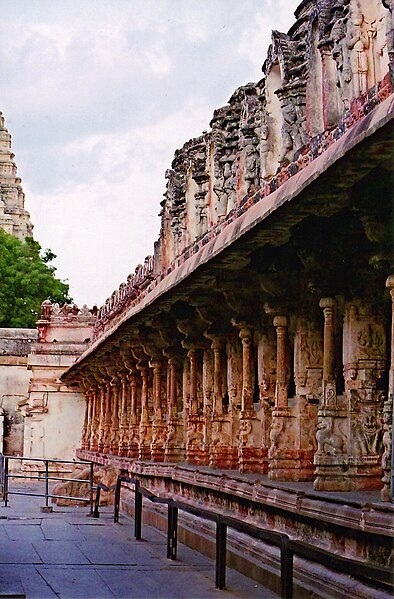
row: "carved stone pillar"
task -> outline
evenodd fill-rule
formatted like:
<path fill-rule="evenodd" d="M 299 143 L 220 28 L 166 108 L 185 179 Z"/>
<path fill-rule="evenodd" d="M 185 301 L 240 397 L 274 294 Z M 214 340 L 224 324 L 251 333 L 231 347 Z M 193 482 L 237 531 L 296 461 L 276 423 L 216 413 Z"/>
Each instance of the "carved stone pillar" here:
<path fill-rule="evenodd" d="M 347 436 L 346 432 L 347 418 L 347 410 L 342 396 L 337 396 L 335 364 L 335 324 L 337 304 L 335 298 L 321 298 L 319 305 L 323 309 L 324 319 L 323 380 L 322 396 L 318 411 L 318 419 L 316 436 L 318 445 L 314 460 L 316 468 L 314 486 L 315 490 L 348 490 L 348 482 L 344 474 L 347 469 Z"/>
<path fill-rule="evenodd" d="M 178 372 L 179 364 L 175 356 L 168 357 L 168 391 L 167 395 L 168 413 L 167 437 L 165 443 L 165 449 L 164 458 L 166 462 L 173 462 L 182 461 L 185 457 L 185 445 L 183 440 L 184 424 L 182 420 L 178 415 Z"/>
<path fill-rule="evenodd" d="M 164 446 L 167 434 L 166 424 L 163 420 L 162 405 L 162 362 L 158 360 L 154 360 L 150 362 L 150 366 L 153 370 L 153 424 L 152 431 L 151 454 L 152 461 L 160 462 L 164 461 Z"/>
<path fill-rule="evenodd" d="M 214 416 L 222 416 L 223 412 L 223 399 L 222 366 L 221 352 L 222 350 L 222 344 L 220 340 L 213 341 L 211 346 L 213 353 L 213 412 Z"/>
<path fill-rule="evenodd" d="M 289 386 L 289 362 L 288 317 L 281 315 L 274 316 L 273 323 L 276 329 L 277 343 L 276 372 L 275 405 L 272 411 L 272 418 L 270 434 L 269 463 L 269 470 L 268 475 L 271 480 L 298 480 L 298 475 L 297 429 L 297 423 L 295 409 L 289 406 L 288 390 Z"/>
<path fill-rule="evenodd" d="M 360 299 L 356 299 L 346 305 L 343 336 L 344 342 L 344 367 L 345 389 L 344 393 L 348 414 L 348 467 L 346 473 L 347 489 L 352 490 L 381 488 L 381 461 L 380 450 L 385 390 L 383 377 L 386 365 L 386 337 L 383 316 L 367 303 Z"/>
<path fill-rule="evenodd" d="M 386 282 L 386 286 L 390 291 L 392 303 L 391 326 L 391 340 L 390 363 L 389 378 L 388 399 L 384 402 L 383 421 L 383 453 L 381 462 L 383 473 L 382 481 L 383 485 L 381 492 L 382 501 L 389 501 L 393 494 L 393 465 L 392 442 L 393 414 L 394 382 L 394 275 L 390 275 Z"/>
<path fill-rule="evenodd" d="M 90 391 L 87 387 L 84 394 L 85 396 L 85 414 L 83 428 L 82 433 L 82 437 L 81 448 L 84 450 L 88 449 L 88 437 L 90 433 L 90 420 L 91 400 L 91 396 Z"/>
<path fill-rule="evenodd" d="M 189 359 L 190 371 L 190 411 L 191 415 L 198 415 L 198 407 L 197 384 L 197 353 L 196 349 L 190 349 L 187 355 Z"/>
<path fill-rule="evenodd" d="M 129 438 L 127 454 L 129 458 L 137 458 L 139 451 L 139 415 L 140 417 L 138 406 L 138 392 L 137 371 L 133 370 L 130 370 L 128 376 L 130 391 L 130 414 L 128 434 Z"/>
<path fill-rule="evenodd" d="M 110 384 L 111 380 L 108 376 L 105 381 L 105 415 L 104 420 L 103 443 L 103 453 L 109 453 L 111 445 L 111 426 L 112 422 L 111 407 L 111 393 L 112 389 Z"/>
<path fill-rule="evenodd" d="M 296 480 L 314 480 L 314 455 L 317 449 L 316 434 L 318 405 L 322 394 L 323 348 L 323 335 L 315 323 L 308 320 L 302 315 L 297 317 L 294 344 L 294 371 L 295 391 L 294 408 L 297 425 L 295 432 L 295 448 L 298 452 L 297 465 L 296 464 L 298 474 Z"/>
<path fill-rule="evenodd" d="M 251 329 L 243 322 L 234 325 L 240 329 L 239 335 L 242 345 L 242 386 L 238 456 L 238 466 L 241 472 L 262 472 L 264 469 L 264 451 L 262 446 L 261 423 L 259 418 L 254 408 L 254 390 L 255 384 L 252 336 Z"/>
<path fill-rule="evenodd" d="M 112 414 L 111 423 L 111 433 L 110 450 L 112 454 L 118 454 L 119 448 L 119 410 L 120 388 L 120 380 L 118 376 L 114 375 L 110 383 L 111 387 L 111 410 Z"/>
<path fill-rule="evenodd" d="M 224 350 L 225 346 L 224 340 L 219 338 L 213 340 L 211 347 L 213 354 L 213 401 L 212 428 L 211 432 L 209 465 L 216 468 L 223 469 L 229 469 L 237 467 L 237 448 L 232 446 L 232 429 L 231 416 L 228 412 L 227 407 L 224 409 L 223 401 L 226 393 L 227 381 L 227 368 L 224 360 L 225 354 Z"/>
<path fill-rule="evenodd" d="M 187 416 L 186 445 L 186 458 L 188 463 L 197 465 L 206 464 L 204 446 L 204 424 L 202 415 L 199 410 L 198 383 L 197 377 L 198 361 L 197 351 L 194 347 L 188 350 L 189 368 L 189 386 L 190 410 Z"/>
<path fill-rule="evenodd" d="M 119 436 L 119 444 L 118 455 L 123 456 L 127 456 L 128 452 L 128 436 L 130 404 L 130 390 L 127 372 L 124 368 L 119 371 L 120 387 L 120 414 L 119 427 L 120 431 Z"/>
<path fill-rule="evenodd" d="M 98 447 L 99 426 L 100 420 L 100 391 L 98 386 L 96 382 L 96 386 L 92 387 L 92 401 L 93 405 L 92 416 L 92 421 L 90 437 L 90 451 L 97 451 Z"/>
<path fill-rule="evenodd" d="M 97 449 L 99 453 L 103 452 L 104 447 L 105 433 L 106 406 L 106 386 L 105 382 L 101 382 L 99 386 L 99 401 L 100 405 L 99 422 L 98 444 Z"/>
<path fill-rule="evenodd" d="M 242 399 L 241 408 L 242 412 L 250 412 L 253 408 L 253 401 L 254 381 L 253 377 L 252 354 L 251 347 L 252 337 L 250 329 L 246 327 L 242 327 L 239 334 L 242 344 Z"/>
<path fill-rule="evenodd" d="M 139 459 L 144 460 L 150 460 L 151 458 L 152 427 L 149 405 L 149 393 L 148 389 L 149 385 L 149 368 L 146 366 L 139 366 L 138 368 L 140 371 L 142 383 L 141 392 L 141 414 L 139 428 Z"/>

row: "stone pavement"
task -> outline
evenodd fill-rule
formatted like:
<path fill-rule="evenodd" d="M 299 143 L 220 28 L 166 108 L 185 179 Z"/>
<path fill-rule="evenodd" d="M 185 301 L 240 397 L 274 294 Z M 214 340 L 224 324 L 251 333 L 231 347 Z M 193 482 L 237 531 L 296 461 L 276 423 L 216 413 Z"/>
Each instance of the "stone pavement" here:
<path fill-rule="evenodd" d="M 207 599 L 258 598 L 273 599 L 277 596 L 254 581 L 228 568 L 227 573 L 227 590 L 221 591 L 214 588 L 215 566 L 213 561 L 179 543 L 177 562 L 166 559 L 166 539 L 163 534 L 148 526 L 143 527 L 143 541 L 135 541 L 133 535 L 133 521 L 122 516 L 119 524 L 112 523 L 113 508 L 101 508 L 100 520 L 89 517 L 87 507 L 54 508 L 53 513 L 43 514 L 39 507 L 45 503 L 43 498 L 10 495 L 10 507 L 5 508 L 0 501 L 0 597 L 25 597 L 29 599 L 97 599 L 101 598 L 138 599 L 172 598 L 187 599 L 198 598 Z M 37 488 L 33 483 L 19 483 L 18 487 L 29 493 Z M 12 483 L 12 489 L 16 490 L 16 485 Z"/>

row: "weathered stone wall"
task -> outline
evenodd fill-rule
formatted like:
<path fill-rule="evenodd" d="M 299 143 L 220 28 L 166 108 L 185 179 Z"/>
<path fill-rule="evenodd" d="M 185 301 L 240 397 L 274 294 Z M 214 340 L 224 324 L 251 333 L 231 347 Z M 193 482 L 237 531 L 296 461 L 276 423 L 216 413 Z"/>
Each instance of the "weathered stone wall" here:
<path fill-rule="evenodd" d="M 27 400 L 22 408 L 22 412 L 25 417 L 25 438 L 23 455 L 27 458 L 43 458 L 72 459 L 81 436 L 85 405 L 84 399 L 78 387 L 67 386 L 60 381 L 60 377 L 67 368 L 71 366 L 78 356 L 82 353 L 91 337 L 95 316 L 85 305 L 81 310 L 76 306 L 64 305 L 61 309 L 57 304 L 53 305 L 48 299 L 42 305 L 40 318 L 37 323 L 38 339 L 33 345 L 29 354 L 27 366 L 31 374 Z M 31 466 L 27 461 L 24 466 L 27 470 Z"/>
<path fill-rule="evenodd" d="M 0 399 L 1 421 L 1 451 L 8 455 L 22 455 L 24 439 L 24 420 L 20 411 L 20 405 L 27 400 L 30 375 L 27 369 L 27 357 L 31 349 L 32 344 L 37 340 L 38 335 L 35 329 L 0 329 Z"/>
<path fill-rule="evenodd" d="M 0 397 L 1 417 L 3 422 L 2 451 L 8 455 L 23 456 L 27 458 L 44 458 L 73 459 L 75 448 L 80 444 L 85 406 L 84 398 L 78 388 L 68 387 L 59 381 L 59 377 L 85 349 L 91 336 L 95 317 L 85 306 L 81 311 L 75 306 L 63 306 L 62 308 L 47 301 L 43 304 L 41 318 L 37 324 L 37 329 L 0 329 Z M 11 469 L 17 469 L 22 465 L 16 461 L 10 461 Z M 29 462 L 25 462 L 25 467 L 29 469 Z"/>

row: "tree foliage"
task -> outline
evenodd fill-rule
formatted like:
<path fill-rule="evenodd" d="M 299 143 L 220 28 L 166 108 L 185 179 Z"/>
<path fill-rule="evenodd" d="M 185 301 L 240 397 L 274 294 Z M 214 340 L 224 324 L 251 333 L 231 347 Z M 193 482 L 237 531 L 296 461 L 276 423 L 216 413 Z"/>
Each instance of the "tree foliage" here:
<path fill-rule="evenodd" d="M 0 327 L 21 327 L 34 328 L 40 312 L 40 304 L 46 299 L 61 304 L 72 301 L 68 294 L 69 290 L 68 284 L 55 277 L 56 268 L 49 263 L 56 257 L 50 250 L 41 251 L 41 246 L 32 238 L 28 238 L 23 242 L 0 229 Z"/>

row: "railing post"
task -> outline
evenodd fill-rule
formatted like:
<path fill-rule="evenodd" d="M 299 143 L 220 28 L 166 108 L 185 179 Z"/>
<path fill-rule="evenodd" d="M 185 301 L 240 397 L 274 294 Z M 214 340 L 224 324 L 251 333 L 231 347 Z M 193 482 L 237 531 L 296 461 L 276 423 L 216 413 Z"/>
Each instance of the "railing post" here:
<path fill-rule="evenodd" d="M 136 480 L 135 485 L 135 503 L 134 507 L 135 513 L 135 527 L 134 531 L 136 540 L 141 540 L 142 518 L 142 496 L 139 490 L 139 482 L 140 481 Z"/>
<path fill-rule="evenodd" d="M 171 499 L 168 504 L 168 513 L 167 536 L 167 558 L 173 560 L 177 560 L 177 546 L 178 512 L 178 508 L 173 505 L 173 501 Z"/>
<path fill-rule="evenodd" d="M 121 488 L 121 479 L 120 474 L 117 479 L 115 492 L 114 505 L 114 523 L 117 523 L 119 519 L 120 500 Z"/>
<path fill-rule="evenodd" d="M 216 523 L 216 571 L 215 584 L 216 588 L 220 589 L 224 589 L 226 584 L 226 563 L 227 529 L 227 525 L 222 522 L 220 516 L 219 516 Z"/>
<path fill-rule="evenodd" d="M 293 552 L 290 546 L 291 541 L 288 536 L 283 536 L 281 546 L 281 599 L 292 599 L 293 595 Z"/>
<path fill-rule="evenodd" d="M 90 515 L 93 515 L 94 499 L 94 464 L 92 461 L 90 464 Z"/>
<path fill-rule="evenodd" d="M 41 507 L 41 511 L 45 513 L 49 513 L 53 511 L 53 510 L 52 506 L 49 506 L 49 460 L 45 459 L 44 461 L 45 465 L 45 506 Z"/>
<path fill-rule="evenodd" d="M 8 492 L 9 472 L 9 464 L 8 457 L 5 457 L 4 472 L 4 492 L 3 496 L 4 502 L 4 506 L 7 507 L 8 501 Z"/>
<path fill-rule="evenodd" d="M 100 497 L 101 491 L 101 487 L 99 486 L 97 486 L 95 502 L 94 506 L 93 517 L 95 518 L 99 518 L 100 516 L 99 509 Z"/>

